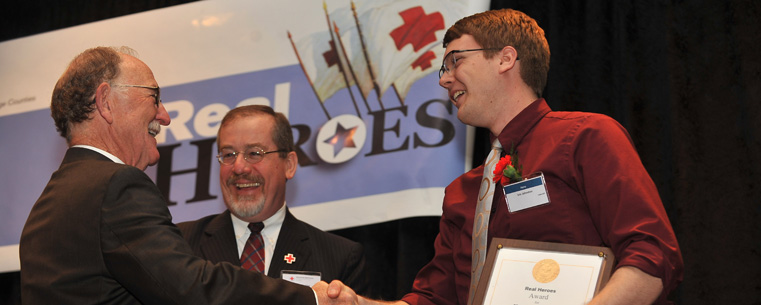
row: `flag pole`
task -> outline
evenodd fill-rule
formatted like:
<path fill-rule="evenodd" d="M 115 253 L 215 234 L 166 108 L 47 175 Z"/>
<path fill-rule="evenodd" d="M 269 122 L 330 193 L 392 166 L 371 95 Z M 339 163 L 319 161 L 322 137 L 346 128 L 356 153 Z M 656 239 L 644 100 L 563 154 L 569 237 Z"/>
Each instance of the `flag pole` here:
<path fill-rule="evenodd" d="M 328 112 L 315 87 L 311 79 L 304 66 L 299 54 L 298 50 L 293 41 L 290 31 L 287 31 L 288 37 L 294 50 L 296 56 L 299 62 L 300 66 L 306 77 L 313 91 L 314 92 L 321 107 L 329 120 L 331 119 L 331 117 Z"/>
<path fill-rule="evenodd" d="M 351 1 L 351 6 L 357 29 L 364 57 L 366 61 L 367 67 L 375 89 L 377 95 L 378 101 L 380 105 L 382 110 L 386 110 L 382 102 L 380 88 L 375 77 L 375 73 L 374 73 L 366 47 L 359 20 L 357 15 L 356 8 L 354 1 Z"/>
<path fill-rule="evenodd" d="M 404 99 L 399 92 L 397 88 L 395 83 L 393 83 L 392 86 L 394 90 L 394 91 L 398 98 L 400 102 L 401 106 L 404 106 Z"/>
<path fill-rule="evenodd" d="M 359 118 L 361 118 L 361 115 L 351 88 L 349 80 L 347 74 L 340 57 L 343 55 L 336 49 L 336 53 L 338 60 L 339 69 L 342 75 L 346 85 L 346 87 L 349 93 L 353 104 Z M 325 1 L 323 1 L 323 6 L 326 18 L 328 29 L 331 39 L 334 48 L 341 47 L 342 49 L 343 45 L 339 46 L 336 40 L 332 29 L 330 20 L 327 8 L 327 5 Z"/>
<path fill-rule="evenodd" d="M 341 46 L 342 55 L 346 58 L 348 68 L 360 92 L 365 105 L 370 113 L 371 109 L 363 92 L 362 91 L 360 82 L 356 75 L 356 74 L 350 61 L 342 40 L 339 30 L 334 20 L 333 25 L 336 35 L 338 44 Z"/>

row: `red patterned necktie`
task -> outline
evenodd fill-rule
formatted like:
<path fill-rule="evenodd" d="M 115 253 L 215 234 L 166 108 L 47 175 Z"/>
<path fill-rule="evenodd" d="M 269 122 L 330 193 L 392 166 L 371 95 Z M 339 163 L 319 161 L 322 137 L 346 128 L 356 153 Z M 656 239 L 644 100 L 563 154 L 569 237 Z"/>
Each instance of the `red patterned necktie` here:
<path fill-rule="evenodd" d="M 256 223 L 249 223 L 248 227 L 250 228 L 251 234 L 247 241 L 240 259 L 241 263 L 241 267 L 247 270 L 254 270 L 264 274 L 264 268 L 265 250 L 262 236 L 260 232 L 264 226 L 262 222 Z"/>

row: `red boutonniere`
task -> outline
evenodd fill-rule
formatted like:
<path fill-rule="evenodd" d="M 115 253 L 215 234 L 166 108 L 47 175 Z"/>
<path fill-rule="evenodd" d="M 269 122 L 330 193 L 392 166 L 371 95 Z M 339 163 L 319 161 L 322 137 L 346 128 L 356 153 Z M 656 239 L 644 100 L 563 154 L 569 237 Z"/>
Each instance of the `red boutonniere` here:
<path fill-rule="evenodd" d="M 518 157 L 516 152 L 512 150 L 511 154 L 505 156 L 500 159 L 495 167 L 493 181 L 496 182 L 500 182 L 503 186 L 507 185 L 511 183 L 518 182 L 523 180 L 521 172 L 522 166 L 518 165 Z"/>

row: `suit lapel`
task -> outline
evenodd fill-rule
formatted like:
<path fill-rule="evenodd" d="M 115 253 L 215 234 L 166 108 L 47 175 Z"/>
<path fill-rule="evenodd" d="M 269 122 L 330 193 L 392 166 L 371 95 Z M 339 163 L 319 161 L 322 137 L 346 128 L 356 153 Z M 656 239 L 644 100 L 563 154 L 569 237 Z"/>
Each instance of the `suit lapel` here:
<path fill-rule="evenodd" d="M 201 251 L 206 258 L 214 262 L 220 262 L 224 261 L 232 263 L 237 266 L 241 266 L 233 227 L 229 210 L 215 217 L 206 227 L 200 242 L 200 247 Z"/>
<path fill-rule="evenodd" d="M 279 235 L 268 273 L 269 277 L 280 278 L 281 270 L 292 270 L 313 271 L 315 270 L 303 270 L 311 254 L 311 244 L 307 233 L 302 223 L 297 220 L 286 207 L 286 214 Z M 292 264 L 288 264 L 284 259 L 288 254 L 292 254 L 295 259 Z"/>

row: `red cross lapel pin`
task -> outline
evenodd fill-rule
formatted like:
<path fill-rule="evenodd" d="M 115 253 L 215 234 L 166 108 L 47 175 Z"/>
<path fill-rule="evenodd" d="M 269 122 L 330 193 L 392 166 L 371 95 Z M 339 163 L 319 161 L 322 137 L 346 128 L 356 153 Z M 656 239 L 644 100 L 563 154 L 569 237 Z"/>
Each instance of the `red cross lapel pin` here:
<path fill-rule="evenodd" d="M 285 260 L 287 264 L 293 264 L 293 263 L 296 259 L 296 258 L 292 253 L 288 253 L 288 254 L 284 256 L 284 260 Z"/>

